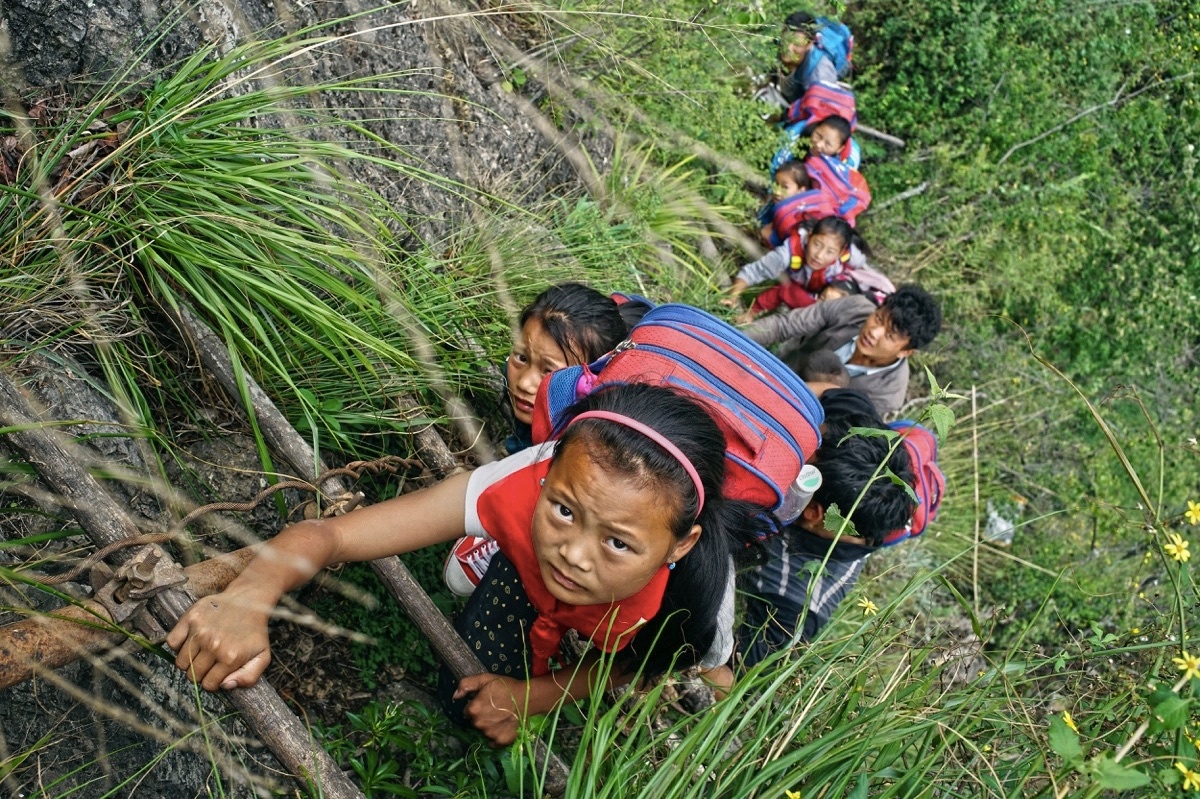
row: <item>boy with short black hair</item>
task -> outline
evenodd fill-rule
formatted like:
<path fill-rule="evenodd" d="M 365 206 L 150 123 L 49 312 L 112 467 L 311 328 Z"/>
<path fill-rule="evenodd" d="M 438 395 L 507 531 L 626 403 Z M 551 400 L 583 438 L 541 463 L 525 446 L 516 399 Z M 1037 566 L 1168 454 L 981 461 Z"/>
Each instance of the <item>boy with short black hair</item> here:
<path fill-rule="evenodd" d="M 798 519 L 766 543 L 768 558 L 741 578 L 747 595 L 745 615 L 738 634 L 742 665 L 749 668 L 775 651 L 814 637 L 830 619 L 837 605 L 854 587 L 868 556 L 880 546 L 888 533 L 908 523 L 915 506 L 907 491 L 882 472 L 876 476 L 879 465 L 886 461 L 886 468 L 907 484 L 913 480 L 911 463 L 904 446 L 891 451 L 890 438 L 848 434 L 851 428 L 884 428 L 884 423 L 864 394 L 851 390 L 827 390 L 820 400 L 826 413 L 822 444 L 811 460 L 822 472 L 822 484 Z M 839 526 L 826 521 L 830 507 L 850 517 L 855 535 L 837 535 Z M 825 562 L 824 570 L 814 576 L 813 565 Z"/>
<path fill-rule="evenodd" d="M 745 328 L 746 335 L 765 346 L 787 341 L 778 354 L 787 364 L 799 372 L 813 353 L 823 350 L 835 351 L 851 375 L 851 387 L 866 393 L 881 416 L 898 411 L 906 399 L 909 376 L 908 357 L 931 343 L 941 328 L 941 310 L 935 299 L 921 287 L 909 284 L 899 288 L 879 306 L 863 295 L 852 295 L 760 318 Z"/>

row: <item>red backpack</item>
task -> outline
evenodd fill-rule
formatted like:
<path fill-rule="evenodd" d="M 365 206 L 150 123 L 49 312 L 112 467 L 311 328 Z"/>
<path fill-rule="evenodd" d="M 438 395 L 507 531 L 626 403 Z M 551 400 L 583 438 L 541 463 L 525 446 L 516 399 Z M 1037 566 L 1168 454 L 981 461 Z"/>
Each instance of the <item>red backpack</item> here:
<path fill-rule="evenodd" d="M 868 184 L 859 171 L 851 168 L 835 157 L 814 154 L 806 158 L 804 164 L 809 176 L 821 190 L 829 194 L 836 210 L 836 215 L 842 217 L 853 226 L 856 224 L 856 217 L 870 206 L 871 196 Z"/>
<path fill-rule="evenodd" d="M 840 116 L 849 123 L 852 133 L 857 127 L 856 99 L 853 91 L 835 84 L 819 82 L 809 87 L 802 96 L 789 107 L 786 116 L 785 123 L 788 127 L 795 125 L 805 132 L 829 117 Z M 852 146 L 851 140 L 848 136 L 839 154 L 839 159 L 845 161 L 849 159 Z"/>
<path fill-rule="evenodd" d="M 535 445 L 555 437 L 567 407 L 591 392 L 605 386 L 636 383 L 666 386 L 680 391 L 703 404 L 726 437 L 725 496 L 754 503 L 773 512 L 779 509 L 787 492 L 820 444 L 820 424 L 825 420 L 821 404 L 795 372 L 740 331 L 704 311 L 681 304 L 663 304 L 652 309 L 631 330 L 628 339 L 593 364 L 556 370 L 541 382 L 533 411 L 532 437 Z"/>
<path fill-rule="evenodd" d="M 946 485 L 945 477 L 937 464 L 938 442 L 933 433 L 925 427 L 910 420 L 898 420 L 888 424 L 889 428 L 899 433 L 910 460 L 915 478 L 913 486 L 918 502 L 909 524 L 886 535 L 883 542 L 884 547 L 894 545 L 923 533 L 929 524 L 937 515 Z"/>
<path fill-rule="evenodd" d="M 797 231 L 801 223 L 807 220 L 819 220 L 827 216 L 837 216 L 837 205 L 831 194 L 820 188 L 814 188 L 776 202 L 772 212 L 772 227 L 771 242 L 773 246 L 779 246 Z"/>

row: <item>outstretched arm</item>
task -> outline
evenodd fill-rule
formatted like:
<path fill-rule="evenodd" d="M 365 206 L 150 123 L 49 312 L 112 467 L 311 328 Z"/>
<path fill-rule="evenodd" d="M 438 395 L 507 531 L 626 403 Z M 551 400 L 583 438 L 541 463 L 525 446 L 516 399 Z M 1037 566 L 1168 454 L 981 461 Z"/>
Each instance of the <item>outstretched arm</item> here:
<path fill-rule="evenodd" d="M 303 584 L 320 570 L 334 563 L 369 560 L 415 550 L 465 534 L 465 500 L 469 473 L 461 473 L 432 487 L 330 519 L 307 521 L 288 527 L 263 547 L 253 561 L 222 593 L 201 599 L 180 620 L 167 637 L 167 643 L 177 654 L 176 665 L 208 691 L 253 686 L 271 660 L 267 630 L 270 615 L 283 594 Z"/>

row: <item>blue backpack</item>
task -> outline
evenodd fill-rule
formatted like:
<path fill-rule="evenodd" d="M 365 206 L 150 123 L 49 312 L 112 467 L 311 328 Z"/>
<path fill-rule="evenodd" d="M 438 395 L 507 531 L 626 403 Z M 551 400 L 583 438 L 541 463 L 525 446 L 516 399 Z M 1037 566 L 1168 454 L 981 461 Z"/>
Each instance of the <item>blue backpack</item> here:
<path fill-rule="evenodd" d="M 801 66 L 802 85 L 806 87 L 812 84 L 813 74 L 821 58 L 829 58 L 834 65 L 838 78 L 844 78 L 850 73 L 853 45 L 853 37 L 849 28 L 839 21 L 826 17 L 819 17 L 816 21 L 816 31 L 814 37 L 814 46 L 809 52 Z"/>
<path fill-rule="evenodd" d="M 533 442 L 541 443 L 557 435 L 565 410 L 577 400 L 604 386 L 637 383 L 666 386 L 679 390 L 704 406 L 724 433 L 726 441 L 725 497 L 748 501 L 775 513 L 806 462 L 820 445 L 820 427 L 825 411 L 804 382 L 776 357 L 734 327 L 700 309 L 680 304 L 664 304 L 651 309 L 613 351 L 589 365 L 570 367 L 553 372 L 540 384 L 533 412 Z"/>

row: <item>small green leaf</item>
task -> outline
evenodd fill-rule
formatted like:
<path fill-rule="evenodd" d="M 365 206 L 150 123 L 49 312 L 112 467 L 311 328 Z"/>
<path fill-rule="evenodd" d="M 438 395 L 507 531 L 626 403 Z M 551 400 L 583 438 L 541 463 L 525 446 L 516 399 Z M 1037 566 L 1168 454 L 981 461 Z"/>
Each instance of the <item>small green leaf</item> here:
<path fill-rule="evenodd" d="M 846 436 L 839 442 L 839 444 L 853 436 L 870 437 L 883 437 L 891 440 L 896 438 L 899 434 L 897 431 L 889 429 L 862 427 L 851 427 L 848 431 Z"/>
<path fill-rule="evenodd" d="M 820 560 L 812 559 L 814 560 L 806 560 L 796 574 L 805 574 L 811 577 L 817 577 L 823 570 Z"/>
<path fill-rule="evenodd" d="M 927 410 L 928 414 L 937 434 L 940 443 L 944 441 L 950 429 L 955 423 L 954 413 L 948 406 L 938 403 L 929 406 Z"/>
<path fill-rule="evenodd" d="M 1179 729 L 1187 723 L 1190 713 L 1191 701 L 1172 695 L 1153 706 L 1150 728 L 1151 733 L 1155 734 L 1162 731 Z"/>
<path fill-rule="evenodd" d="M 910 499 L 915 503 L 919 503 L 919 499 L 916 494 L 912 486 L 897 475 L 889 468 L 885 470 L 885 476 L 894 484 L 903 487 Z"/>
<path fill-rule="evenodd" d="M 1088 765 L 1093 779 L 1098 786 L 1104 789 L 1116 791 L 1123 791 L 1143 787 L 1151 782 L 1150 777 L 1142 772 L 1114 761 L 1111 756 L 1106 754 L 1094 758 Z"/>
<path fill-rule="evenodd" d="M 924 366 L 924 370 L 931 390 L 931 396 L 938 397 L 942 394 L 944 390 L 938 383 L 932 372 L 928 366 Z"/>
<path fill-rule="evenodd" d="M 867 799 L 868 795 L 869 783 L 868 776 L 864 773 L 859 775 L 855 788 L 847 795 L 846 799 Z"/>
<path fill-rule="evenodd" d="M 824 525 L 826 530 L 836 533 L 840 533 L 841 536 L 850 536 L 857 537 L 858 533 L 852 521 L 842 515 L 839 508 L 836 504 L 832 504 L 826 509 Z"/>
<path fill-rule="evenodd" d="M 1055 715 L 1050 718 L 1049 742 L 1051 749 L 1062 758 L 1068 764 L 1074 767 L 1079 767 L 1083 762 L 1084 752 L 1080 743 L 1078 734 L 1068 726 L 1060 716 Z"/>

